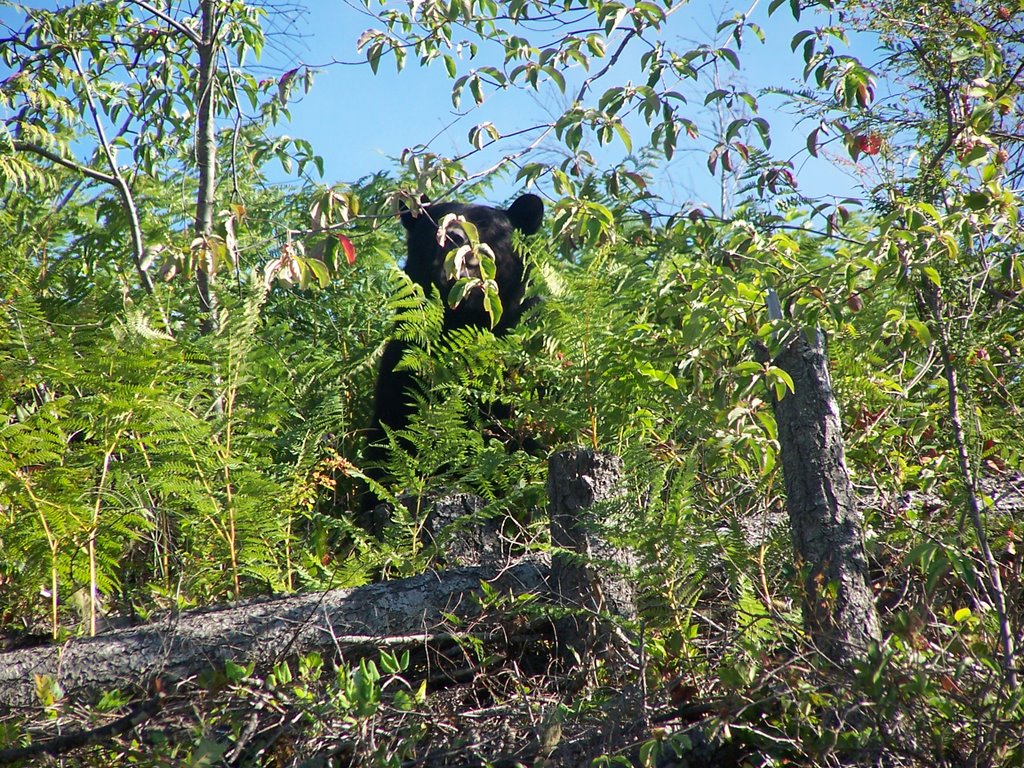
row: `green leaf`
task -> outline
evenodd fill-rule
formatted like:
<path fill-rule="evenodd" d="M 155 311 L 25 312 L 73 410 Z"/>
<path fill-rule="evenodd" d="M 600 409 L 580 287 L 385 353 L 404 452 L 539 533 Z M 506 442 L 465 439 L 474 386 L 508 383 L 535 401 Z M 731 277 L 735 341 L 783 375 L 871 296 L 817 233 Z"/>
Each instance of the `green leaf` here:
<path fill-rule="evenodd" d="M 791 41 L 791 50 L 795 52 L 798 47 L 809 39 L 814 38 L 815 34 L 816 34 L 814 30 L 803 30 L 794 35 Z M 778 0 L 781 2 L 785 0 Z"/>
<path fill-rule="evenodd" d="M 766 372 L 766 375 L 772 382 L 776 399 L 781 400 L 789 393 L 795 392 L 795 385 L 790 375 L 784 370 L 775 366 L 771 366 Z"/>
<path fill-rule="evenodd" d="M 476 282 L 470 278 L 461 278 L 452 287 L 447 298 L 448 305 L 453 308 L 457 307 L 464 298 L 471 285 Z"/>
<path fill-rule="evenodd" d="M 565 79 L 561 72 L 554 66 L 544 67 L 544 70 L 548 75 L 556 84 L 561 92 L 565 93 L 566 84 Z"/>
<path fill-rule="evenodd" d="M 919 320 L 907 318 L 907 323 L 916 337 L 926 346 L 930 346 L 932 343 L 932 337 L 927 325 Z"/>
<path fill-rule="evenodd" d="M 586 37 L 587 46 L 592 55 L 601 58 L 606 55 L 606 44 L 603 38 L 594 32 Z"/>
<path fill-rule="evenodd" d="M 749 360 L 734 365 L 731 369 L 732 373 L 743 376 L 753 375 L 759 373 L 763 370 L 762 364 Z"/>
<path fill-rule="evenodd" d="M 311 271 L 316 279 L 318 284 L 321 289 L 326 288 L 330 282 L 330 275 L 326 264 L 318 259 L 313 258 L 303 259 L 303 264 Z"/>
<path fill-rule="evenodd" d="M 237 683 L 249 676 L 251 672 L 249 668 L 242 666 L 231 660 L 227 660 L 225 663 L 225 673 L 227 678 L 232 682 Z"/>
<path fill-rule="evenodd" d="M 627 152 L 631 154 L 632 152 L 632 143 L 630 133 L 622 123 L 618 121 L 612 124 L 612 126 L 622 142 Z"/>
<path fill-rule="evenodd" d="M 748 124 L 749 120 L 745 118 L 739 118 L 731 121 L 726 130 L 725 137 L 726 144 L 727 143 L 733 140 L 732 139 L 736 138 L 742 128 Z"/>
<path fill-rule="evenodd" d="M 972 191 L 965 196 L 964 201 L 968 208 L 975 211 L 983 210 L 989 206 L 991 201 L 988 195 L 982 191 Z"/>
<path fill-rule="evenodd" d="M 503 313 L 503 309 L 499 295 L 495 284 L 494 289 L 486 290 L 484 296 L 484 307 L 491 320 L 491 328 L 494 328 L 499 323 Z"/>
<path fill-rule="evenodd" d="M 740 70 L 740 61 L 738 56 L 735 52 L 728 48 L 723 47 L 717 50 L 718 55 L 727 60 L 736 70 Z"/>
<path fill-rule="evenodd" d="M 669 372 L 657 369 L 648 361 L 641 361 L 636 364 L 637 372 L 654 380 L 664 384 L 674 390 L 678 390 L 678 383 L 674 375 Z"/>
<path fill-rule="evenodd" d="M 628 8 L 617 2 L 599 3 L 597 13 L 598 19 L 603 22 L 606 35 L 610 35 L 618 26 L 628 13 Z"/>
<path fill-rule="evenodd" d="M 667 159 L 671 160 L 675 152 L 677 140 L 677 129 L 674 121 L 670 120 L 665 122 L 665 127 L 663 145 L 663 151 Z"/>
<path fill-rule="evenodd" d="M 766 150 L 771 148 L 770 127 L 766 119 L 759 117 L 755 117 L 751 121 L 760 136 Z"/>
<path fill-rule="evenodd" d="M 650 21 L 653 26 L 658 27 L 665 18 L 665 15 L 661 8 L 651 2 L 645 0 L 641 0 L 635 4 L 635 10 L 640 11 Z"/>
<path fill-rule="evenodd" d="M 474 223 L 466 219 L 462 219 L 458 224 L 466 235 L 469 244 L 474 247 L 481 242 L 478 228 Z"/>
<path fill-rule="evenodd" d="M 974 57 L 976 54 L 975 48 L 971 45 L 965 44 L 961 44 L 953 47 L 950 56 L 950 61 L 953 63 L 961 62 Z"/>
<path fill-rule="evenodd" d="M 933 267 L 925 266 L 922 269 L 924 275 L 937 287 L 941 287 L 941 278 L 938 272 Z"/>
<path fill-rule="evenodd" d="M 392 675 L 398 673 L 401 668 L 398 659 L 393 653 L 387 651 L 381 652 L 380 659 L 379 658 L 381 669 L 387 674 Z"/>
<path fill-rule="evenodd" d="M 482 89 L 482 82 L 479 76 L 474 75 L 469 81 L 470 89 L 476 103 L 477 104 L 482 104 L 484 100 L 484 97 Z"/>
<path fill-rule="evenodd" d="M 379 64 L 383 54 L 383 42 L 376 42 L 367 48 L 367 59 L 372 72 L 376 74 L 378 70 Z"/>
<path fill-rule="evenodd" d="M 724 89 L 715 89 L 707 94 L 704 102 L 705 106 L 713 102 L 721 99 L 728 95 L 728 91 Z"/>
<path fill-rule="evenodd" d="M 660 752 L 660 742 L 653 739 L 643 743 L 640 748 L 639 753 L 639 759 L 640 765 L 644 768 L 653 768 L 657 763 Z"/>

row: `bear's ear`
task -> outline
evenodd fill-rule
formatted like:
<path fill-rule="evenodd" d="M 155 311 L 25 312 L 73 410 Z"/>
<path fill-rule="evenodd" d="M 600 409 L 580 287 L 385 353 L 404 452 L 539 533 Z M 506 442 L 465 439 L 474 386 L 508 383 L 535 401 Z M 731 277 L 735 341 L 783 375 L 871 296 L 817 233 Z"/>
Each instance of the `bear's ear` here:
<path fill-rule="evenodd" d="M 406 230 L 411 231 L 422 212 L 430 203 L 429 199 L 424 193 L 420 197 L 420 203 L 415 215 L 408 207 L 403 199 L 399 201 L 399 212 L 402 223 Z"/>
<path fill-rule="evenodd" d="M 527 235 L 533 234 L 540 228 L 543 217 L 543 202 L 539 196 L 532 194 L 523 194 L 507 209 L 507 214 L 514 227 Z"/>

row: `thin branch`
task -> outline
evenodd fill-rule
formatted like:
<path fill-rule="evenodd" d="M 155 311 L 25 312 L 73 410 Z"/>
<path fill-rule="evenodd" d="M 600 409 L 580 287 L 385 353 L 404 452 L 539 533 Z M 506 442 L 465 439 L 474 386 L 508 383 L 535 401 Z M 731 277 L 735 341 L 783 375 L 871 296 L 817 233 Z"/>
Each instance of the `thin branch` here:
<path fill-rule="evenodd" d="M 72 50 L 70 54 L 76 70 L 81 79 L 100 144 L 112 172 L 112 183 L 119 191 L 129 216 L 131 234 L 133 246 L 133 261 L 143 286 L 148 294 L 153 294 L 153 283 L 143 264 L 145 256 L 145 249 L 138 212 L 131 190 L 120 172 L 113 149 L 107 138 L 94 97 L 77 51 Z"/>
<path fill-rule="evenodd" d="M 988 576 L 986 590 L 998 620 L 1002 654 L 1003 680 L 1009 692 L 1017 692 L 1019 685 L 1016 667 L 1015 635 L 1010 624 L 1005 592 L 1000 573 L 1000 566 L 992 553 L 982 515 L 981 503 L 979 499 L 976 474 L 972 468 L 960 408 L 961 393 L 944 316 L 944 305 L 938 287 L 930 286 L 928 290 L 920 289 L 924 305 L 928 308 L 935 326 L 947 387 L 949 419 L 957 455 L 958 467 L 964 487 L 971 521 Z"/>
<path fill-rule="evenodd" d="M 117 181 L 116 177 L 98 171 L 57 154 L 38 145 L 27 142 L 15 140 L 13 144 L 13 149 L 18 152 L 27 152 L 35 154 L 61 166 L 98 181 L 115 186 Z"/>
<path fill-rule="evenodd" d="M 57 203 L 53 206 L 53 212 L 57 213 L 63 210 L 74 198 L 84 179 L 78 179 L 68 189 Z M 124 135 L 128 130 L 135 118 L 130 114 L 125 120 L 115 136 L 120 137 Z M 113 185 L 115 180 L 111 176 L 109 183 Z"/>
<path fill-rule="evenodd" d="M 147 11 L 157 17 L 176 31 L 185 36 L 196 46 L 202 45 L 202 38 L 192 30 L 177 20 L 152 5 L 144 0 L 131 0 L 134 4 Z"/>
<path fill-rule="evenodd" d="M 238 171 L 238 146 L 244 114 L 240 102 L 232 65 L 227 51 L 223 51 L 225 67 L 235 114 L 234 124 L 232 132 L 230 169 L 231 167 L 232 199 L 241 199 L 241 195 Z"/>

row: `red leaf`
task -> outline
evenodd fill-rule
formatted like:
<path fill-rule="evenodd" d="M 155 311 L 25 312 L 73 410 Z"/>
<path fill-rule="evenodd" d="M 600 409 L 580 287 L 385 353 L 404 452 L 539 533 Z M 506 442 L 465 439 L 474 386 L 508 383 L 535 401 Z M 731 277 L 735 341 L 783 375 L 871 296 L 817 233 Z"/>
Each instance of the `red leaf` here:
<path fill-rule="evenodd" d="M 356 260 L 356 254 L 354 246 L 350 239 L 346 236 L 342 234 L 337 234 L 336 236 L 340 246 L 341 246 L 345 253 L 346 259 L 350 266 L 354 265 Z"/>
<path fill-rule="evenodd" d="M 880 134 L 874 132 L 864 135 L 857 136 L 857 145 L 859 150 L 865 154 L 870 155 L 876 155 L 880 152 L 882 144 L 882 138 Z"/>

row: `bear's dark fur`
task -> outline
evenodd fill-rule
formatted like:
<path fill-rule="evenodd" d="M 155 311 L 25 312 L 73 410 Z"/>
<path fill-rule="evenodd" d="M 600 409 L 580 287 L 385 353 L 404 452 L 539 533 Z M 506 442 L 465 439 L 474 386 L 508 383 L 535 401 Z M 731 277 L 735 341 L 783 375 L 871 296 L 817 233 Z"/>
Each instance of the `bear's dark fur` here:
<path fill-rule="evenodd" d="M 449 253 L 466 243 L 465 235 L 456 223 L 449 226 L 443 244 L 439 244 L 438 225 L 447 214 L 460 215 L 477 227 L 479 242 L 488 244 L 494 255 L 497 285 L 503 312 L 493 332 L 499 335 L 515 326 L 528 306 L 523 302 L 528 269 L 512 244 L 512 232 L 517 229 L 526 236 L 535 233 L 540 227 L 543 216 L 543 203 L 537 195 L 523 194 L 506 210 L 487 206 L 450 203 L 425 205 L 416 216 L 404 209 L 400 218 L 408 234 L 408 255 L 405 272 L 428 293 L 437 291 L 445 304 L 443 328 L 447 330 L 468 326 L 490 327 L 490 319 L 484 307 L 483 291 L 477 288 L 468 293 L 455 308 L 446 301 L 457 277 L 446 274 L 445 261 Z M 406 428 L 414 409 L 412 397 L 417 384 L 414 375 L 406 370 L 395 370 L 409 343 L 391 339 L 384 349 L 374 394 L 374 413 L 367 456 L 372 462 L 383 459 L 384 426 L 394 431 Z M 479 267 L 469 263 L 463 268 L 471 277 L 479 277 Z"/>

